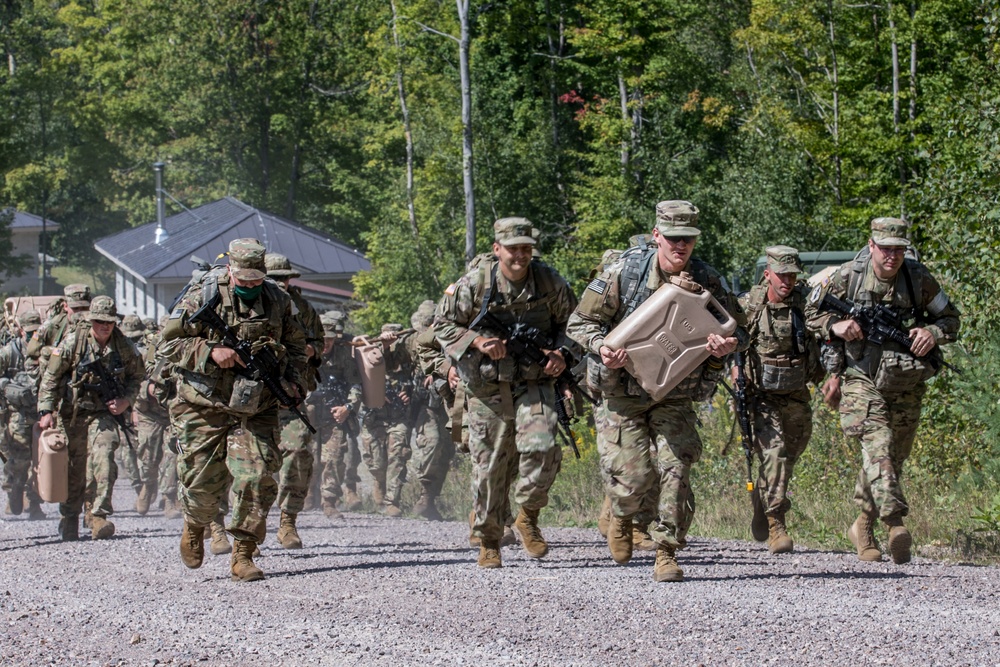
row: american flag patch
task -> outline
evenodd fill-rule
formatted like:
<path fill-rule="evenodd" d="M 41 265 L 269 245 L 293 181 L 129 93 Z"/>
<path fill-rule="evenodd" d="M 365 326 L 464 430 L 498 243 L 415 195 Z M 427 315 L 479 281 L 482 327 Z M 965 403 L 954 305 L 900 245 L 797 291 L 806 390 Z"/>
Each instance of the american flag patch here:
<path fill-rule="evenodd" d="M 455 293 L 456 288 L 456 284 L 452 282 L 445 290 L 445 294 L 449 296 L 453 296 Z"/>
<path fill-rule="evenodd" d="M 597 293 L 603 295 L 607 287 L 607 282 L 599 279 L 594 279 L 588 284 L 587 289 L 593 291 Z"/>

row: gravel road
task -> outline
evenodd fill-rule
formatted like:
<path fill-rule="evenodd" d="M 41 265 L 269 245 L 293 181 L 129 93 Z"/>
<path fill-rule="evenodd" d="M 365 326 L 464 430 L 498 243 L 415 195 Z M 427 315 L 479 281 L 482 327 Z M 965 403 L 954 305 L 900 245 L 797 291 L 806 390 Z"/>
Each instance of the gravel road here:
<path fill-rule="evenodd" d="M 904 566 L 859 562 L 852 554 L 801 549 L 790 555 L 771 556 L 757 544 L 694 538 L 679 560 L 688 579 L 680 584 L 655 584 L 651 579 L 653 554 L 638 552 L 630 565 L 616 567 L 596 529 L 546 529 L 552 549 L 544 560 L 531 560 L 517 546 L 503 549 L 504 568 L 482 572 L 475 564 L 476 553 L 467 547 L 467 525 L 353 514 L 331 523 L 317 511 L 298 517 L 305 549 L 284 551 L 270 534 L 257 561 L 268 579 L 249 584 L 230 581 L 228 556 L 207 555 L 201 570 L 186 570 L 177 555 L 181 520 L 166 521 L 157 509 L 143 518 L 128 510 L 114 515 L 118 535 L 109 541 L 62 544 L 56 536 L 56 505 L 45 505 L 49 519 L 35 522 L 5 515 L 0 522 L 0 665 L 613 665 L 1000 665 L 1000 572 L 997 568 L 946 564 L 919 558 Z M 130 487 L 118 484 L 115 505 L 129 508 L 134 500 Z"/>

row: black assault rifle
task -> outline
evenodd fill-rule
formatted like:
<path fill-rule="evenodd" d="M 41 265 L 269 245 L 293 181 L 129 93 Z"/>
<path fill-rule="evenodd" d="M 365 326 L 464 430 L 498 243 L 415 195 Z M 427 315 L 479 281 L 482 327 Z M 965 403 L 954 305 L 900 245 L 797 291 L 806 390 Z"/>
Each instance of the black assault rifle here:
<path fill-rule="evenodd" d="M 233 329 L 214 311 L 214 300 L 203 305 L 190 317 L 189 321 L 202 323 L 220 336 L 223 345 L 232 349 L 237 353 L 244 366 L 234 366 L 234 371 L 254 380 L 262 382 L 278 401 L 280 405 L 290 411 L 305 424 L 311 433 L 315 434 L 316 430 L 306 417 L 298 408 L 298 404 L 283 388 L 280 381 L 280 363 L 270 346 L 262 346 L 257 352 L 253 352 L 252 345 L 249 341 L 239 339 Z"/>
<path fill-rule="evenodd" d="M 551 344 L 547 337 L 536 327 L 527 326 L 522 323 L 516 323 L 512 328 L 508 327 L 493 314 L 486 311 L 474 324 L 482 323 L 486 328 L 497 331 L 504 340 L 508 351 L 514 358 L 527 358 L 529 362 L 544 368 L 550 361 L 544 350 L 549 348 Z M 581 458 L 576 442 L 576 437 L 572 430 L 570 418 L 565 406 L 563 393 L 567 388 L 587 399 L 590 403 L 596 405 L 598 401 L 581 388 L 578 382 L 569 369 L 569 359 L 567 366 L 560 375 L 555 378 L 556 400 L 554 405 L 560 427 L 559 433 L 571 448 L 576 458 Z"/>
<path fill-rule="evenodd" d="M 731 387 L 725 381 L 721 382 L 733 399 L 737 421 L 741 434 L 741 442 L 745 455 L 747 470 L 746 490 L 750 493 L 754 512 L 750 530 L 757 541 L 763 541 L 767 538 L 768 525 L 762 502 L 753 482 L 753 455 L 755 450 L 753 424 L 753 411 L 752 400 L 745 373 L 743 352 L 736 351 L 734 355 L 734 366 L 737 372 L 735 385 L 735 389 Z"/>
<path fill-rule="evenodd" d="M 912 339 L 900 328 L 901 317 L 895 308 L 881 304 L 870 306 L 861 306 L 847 299 L 841 299 L 826 293 L 818 309 L 836 312 L 846 319 L 852 319 L 859 325 L 866 339 L 874 345 L 881 346 L 888 340 L 896 342 L 909 354 L 915 358 L 919 358 L 911 351 Z M 927 358 L 934 364 L 939 364 L 959 374 L 960 370 L 944 360 L 939 347 L 935 346 Z"/>
<path fill-rule="evenodd" d="M 115 369 L 112 373 L 108 371 L 98 358 L 90 361 L 81 363 L 78 368 L 79 377 L 96 377 L 97 382 L 89 383 L 85 381 L 81 383 L 81 387 L 95 392 L 104 405 L 113 400 L 125 398 L 125 387 L 117 375 L 123 369 Z M 134 432 L 130 420 L 126 418 L 127 412 L 116 415 L 112 415 L 122 431 L 126 441 L 130 448 L 135 449 L 135 445 L 132 436 Z"/>

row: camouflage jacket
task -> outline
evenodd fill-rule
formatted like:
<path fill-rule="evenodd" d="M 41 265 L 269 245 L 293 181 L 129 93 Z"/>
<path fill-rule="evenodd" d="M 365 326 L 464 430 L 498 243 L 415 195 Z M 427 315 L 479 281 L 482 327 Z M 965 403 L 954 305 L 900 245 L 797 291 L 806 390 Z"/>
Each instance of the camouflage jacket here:
<path fill-rule="evenodd" d="M 549 349 L 565 348 L 573 357 L 577 346 L 566 335 L 566 324 L 576 305 L 576 299 L 565 280 L 553 269 L 539 260 L 532 260 L 521 291 L 515 294 L 515 288 L 500 271 L 495 260 L 488 258 L 470 271 L 446 290 L 435 321 L 435 331 L 441 345 L 471 392 L 503 382 L 549 381 L 541 367 L 525 359 L 514 359 L 511 354 L 494 362 L 471 345 L 478 336 L 501 336 L 500 332 L 491 330 L 488 326 L 479 326 L 476 331 L 469 328 L 480 312 L 487 289 L 491 295 L 486 311 L 494 315 L 509 328 L 518 323 L 538 328 L 551 342 Z"/>
<path fill-rule="evenodd" d="M 361 407 L 361 393 L 360 376 L 353 355 L 353 347 L 338 340 L 329 353 L 323 355 L 319 371 L 321 381 L 315 391 L 310 394 L 309 402 L 317 407 L 327 409 L 347 405 L 353 414 L 357 414 Z"/>
<path fill-rule="evenodd" d="M 670 278 L 659 268 L 655 254 L 645 275 L 628 276 L 629 251 L 604 269 L 585 289 L 578 308 L 573 312 L 566 331 L 588 354 L 588 381 L 591 387 L 610 395 L 648 396 L 628 373 L 621 369 L 607 369 L 600 360 L 600 349 L 608 333 L 632 311 L 623 301 L 623 287 L 627 289 L 629 280 L 638 281 L 639 285 L 633 287 L 639 299 L 644 300 L 643 293 L 652 294 Z M 738 326 L 735 334 L 741 350 L 750 345 L 746 330 L 746 317 L 723 277 L 709 265 L 692 257 L 685 269 L 697 283 L 709 291 L 737 322 Z M 687 397 L 698 400 L 713 389 L 720 376 L 721 365 L 711 357 L 669 393 L 668 398 Z M 709 374 L 708 365 L 718 366 Z M 656 253 L 654 245 L 649 251 Z"/>
<path fill-rule="evenodd" d="M 47 320 L 35 333 L 28 345 L 26 355 L 39 361 L 39 367 L 43 369 L 47 367 L 51 351 L 62 343 L 68 335 L 78 327 L 82 326 L 86 328 L 89 324 L 83 313 L 75 313 L 71 316 L 65 312 L 60 312 Z"/>
<path fill-rule="evenodd" d="M 82 414 L 106 411 L 107 407 L 94 390 L 85 387 L 99 382 L 95 374 L 81 375 L 79 368 L 80 364 L 97 359 L 109 374 L 116 376 L 123 386 L 125 398 L 134 404 L 144 374 L 141 358 L 133 344 L 116 326 L 107 345 L 102 349 L 94 338 L 90 328 L 79 327 L 71 332 L 61 345 L 53 349 L 39 386 L 38 411 L 67 412 L 71 411 Z"/>
<path fill-rule="evenodd" d="M 768 391 L 790 392 L 803 390 L 809 381 L 815 382 L 822 381 L 823 372 L 819 362 L 819 344 L 812 332 L 806 329 L 804 311 L 808 286 L 801 280 L 786 299 L 779 303 L 768 302 L 768 285 L 758 284 L 739 298 L 739 303 L 746 313 L 750 340 L 747 370 L 750 380 L 755 387 Z"/>
<path fill-rule="evenodd" d="M 323 349 L 325 333 L 318 312 L 303 296 L 299 287 L 289 285 L 287 291 L 292 301 L 292 312 L 297 322 L 302 329 L 305 337 L 305 344 L 312 346 L 316 356 L 309 357 L 309 366 L 304 378 L 306 384 L 305 389 L 312 391 L 316 389 L 318 380 L 316 370 L 321 362 L 320 356 Z"/>
<path fill-rule="evenodd" d="M 40 375 L 37 360 L 27 357 L 26 352 L 27 344 L 22 337 L 15 337 L 0 348 L 0 413 L 9 409 L 17 410 L 24 414 L 33 414 L 36 408 L 38 383 L 40 379 Z"/>
<path fill-rule="evenodd" d="M 279 362 L 282 379 L 303 388 L 306 363 L 304 333 L 292 314 L 291 299 L 273 280 L 263 280 L 262 291 L 249 307 L 233 294 L 227 270 L 214 270 L 206 275 L 200 282 L 190 287 L 175 307 L 163 330 L 163 340 L 156 353 L 171 364 L 177 384 L 177 400 L 195 405 L 228 411 L 238 373 L 232 368 L 223 370 L 211 360 L 212 349 L 219 344 L 221 336 L 200 322 L 194 323 L 189 319 L 204 303 L 207 294 L 217 290 L 215 312 L 235 331 L 238 339 L 251 342 L 254 351 L 265 345 L 273 351 Z M 258 413 L 275 406 L 277 401 L 267 388 L 257 388 L 256 409 Z"/>
<path fill-rule="evenodd" d="M 939 345 L 955 341 L 960 325 L 960 312 L 951 302 L 939 283 L 924 265 L 912 259 L 906 259 L 894 278 L 889 281 L 882 281 L 877 278 L 871 265 L 870 253 L 861 252 L 858 257 L 844 264 L 830 276 L 828 282 L 816 286 L 809 295 L 805 313 L 808 325 L 827 340 L 831 340 L 831 327 L 843 319 L 840 314 L 818 309 L 824 296 L 830 294 L 841 299 L 848 299 L 861 306 L 885 305 L 894 309 L 900 316 L 899 328 L 908 333 L 911 328 L 922 327 L 930 331 Z M 865 339 L 847 342 L 834 339 L 837 344 L 843 343 L 846 360 L 846 372 L 863 374 L 873 379 L 886 358 L 905 358 L 909 356 L 898 343 L 888 340 L 880 347 Z M 938 368 L 928 368 L 926 373 L 929 378 Z M 929 365 L 934 365 L 930 358 L 925 358 Z"/>

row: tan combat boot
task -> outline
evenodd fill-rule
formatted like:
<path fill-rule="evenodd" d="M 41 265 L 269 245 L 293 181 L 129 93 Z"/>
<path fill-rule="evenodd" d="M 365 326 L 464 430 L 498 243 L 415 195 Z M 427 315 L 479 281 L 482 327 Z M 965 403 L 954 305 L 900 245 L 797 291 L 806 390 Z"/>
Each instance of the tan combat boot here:
<path fill-rule="evenodd" d="M 343 504 L 345 511 L 356 511 L 361 509 L 363 502 L 353 486 L 350 486 L 345 489 L 344 493 Z"/>
<path fill-rule="evenodd" d="M 652 538 L 649 532 L 643 528 L 636 525 L 633 521 L 632 540 L 634 550 L 645 551 L 655 551 L 657 547 L 656 543 Z"/>
<path fill-rule="evenodd" d="M 153 494 L 150 485 L 147 483 L 142 485 L 137 496 L 135 506 L 136 511 L 141 517 L 148 513 Z"/>
<path fill-rule="evenodd" d="M 774 554 L 789 553 L 793 551 L 793 541 L 787 534 L 783 515 L 768 516 L 769 535 L 768 538 L 768 548 L 770 553 Z"/>
<path fill-rule="evenodd" d="M 234 550 L 231 559 L 231 571 L 233 580 L 247 582 L 260 580 L 264 579 L 264 572 L 254 564 L 252 558 L 257 546 L 255 542 L 247 540 L 235 540 Z"/>
<path fill-rule="evenodd" d="M 181 514 L 179 502 L 175 497 L 168 497 L 170 496 L 164 498 L 164 518 L 169 519 L 173 519 L 180 518 Z"/>
<path fill-rule="evenodd" d="M 79 515 L 73 515 L 71 516 L 65 516 L 61 518 L 58 527 L 58 533 L 61 541 L 66 542 L 79 540 Z"/>
<path fill-rule="evenodd" d="M 102 516 L 96 515 L 92 515 L 91 522 L 92 540 L 110 539 L 115 533 L 115 525 Z"/>
<path fill-rule="evenodd" d="M 322 506 L 322 510 L 325 517 L 332 520 L 342 518 L 341 512 L 337 508 L 334 502 L 330 501 L 324 500 Z"/>
<path fill-rule="evenodd" d="M 848 530 L 847 536 L 856 549 L 859 560 L 869 562 L 876 562 L 881 561 L 881 553 L 874 538 L 874 517 L 866 513 L 862 512 Z"/>
<path fill-rule="evenodd" d="M 469 545 L 474 548 L 481 547 L 481 539 L 473 533 L 476 516 L 474 508 L 469 514 L 469 524 L 470 528 L 469 539 Z"/>
<path fill-rule="evenodd" d="M 442 521 L 443 519 L 436 506 L 435 501 L 435 496 L 425 489 L 414 506 L 413 513 L 430 521 Z"/>
<path fill-rule="evenodd" d="M 523 547 L 526 553 L 533 558 L 543 558 L 548 552 L 548 546 L 542 534 L 538 525 L 539 510 L 529 510 L 522 507 L 514 523 L 514 527 L 520 535 Z"/>
<path fill-rule="evenodd" d="M 223 517 L 219 515 L 209 524 L 211 539 L 209 547 L 210 551 L 213 555 L 220 555 L 232 552 L 232 547 L 229 541 L 224 525 Z"/>
<path fill-rule="evenodd" d="M 479 567 L 489 569 L 498 568 L 502 567 L 500 551 L 500 546 L 497 541 L 483 540 L 480 551 L 477 563 Z"/>
<path fill-rule="evenodd" d="M 609 495 L 605 495 L 597 521 L 597 527 L 602 537 L 607 538 L 609 533 L 608 533 L 612 518 L 612 503 Z"/>
<path fill-rule="evenodd" d="M 29 509 L 28 520 L 44 520 L 46 517 L 45 513 L 41 507 L 39 502 L 34 500 L 29 502 Z"/>
<path fill-rule="evenodd" d="M 883 522 L 889 528 L 888 545 L 889 554 L 895 564 L 903 564 L 908 563 L 911 559 L 911 555 L 912 537 L 908 530 L 903 524 L 902 517 L 898 517 L 883 518 Z"/>
<path fill-rule="evenodd" d="M 19 490 L 13 490 L 8 492 L 8 498 L 7 513 L 11 515 L 20 515 L 23 511 L 23 501 L 24 497 L 23 492 L 23 488 Z"/>
<path fill-rule="evenodd" d="M 84 501 L 84 513 L 83 526 L 90 529 L 92 520 L 92 501 Z"/>
<path fill-rule="evenodd" d="M 678 565 L 675 555 L 675 551 L 673 547 L 659 544 L 657 548 L 653 577 L 654 581 L 659 582 L 678 582 L 683 581 L 683 571 Z"/>
<path fill-rule="evenodd" d="M 633 554 L 633 525 L 631 516 L 625 517 L 612 516 L 607 535 L 607 543 L 613 559 L 617 564 L 626 564 L 630 561 Z"/>
<path fill-rule="evenodd" d="M 396 518 L 402 516 L 402 511 L 398 505 L 390 502 L 386 504 L 382 507 L 382 511 L 385 515 L 389 517 Z"/>
<path fill-rule="evenodd" d="M 302 549 L 302 542 L 296 527 L 296 514 L 292 514 L 281 511 L 279 528 L 277 534 L 277 541 L 286 549 Z"/>
<path fill-rule="evenodd" d="M 517 544 L 517 540 L 513 530 L 511 526 L 505 525 L 502 536 L 500 542 L 501 547 L 506 546 L 512 546 Z"/>
<path fill-rule="evenodd" d="M 190 524 L 185 520 L 180 542 L 180 552 L 182 561 L 185 566 L 192 569 L 199 568 L 202 564 L 204 557 L 204 526 L 195 527 Z"/>
<path fill-rule="evenodd" d="M 380 486 L 377 480 L 372 490 L 372 498 L 377 510 L 381 508 L 385 501 L 385 493 L 384 484 Z"/>

